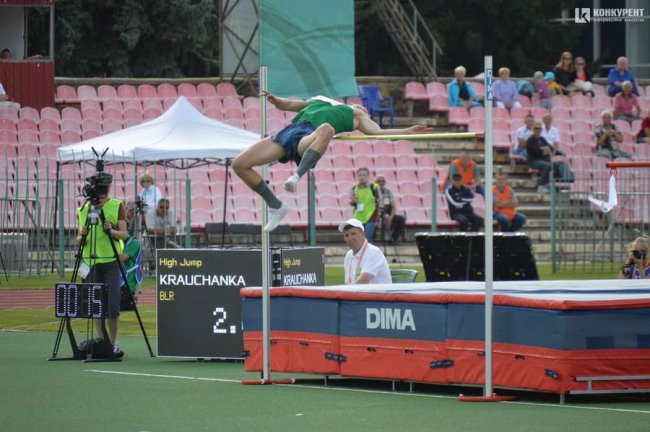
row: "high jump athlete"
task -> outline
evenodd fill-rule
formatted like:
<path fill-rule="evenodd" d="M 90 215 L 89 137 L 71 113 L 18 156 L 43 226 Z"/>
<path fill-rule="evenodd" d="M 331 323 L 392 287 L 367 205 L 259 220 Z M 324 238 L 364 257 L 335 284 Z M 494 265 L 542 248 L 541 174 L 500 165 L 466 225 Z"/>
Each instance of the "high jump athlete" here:
<path fill-rule="evenodd" d="M 262 95 L 267 97 L 268 101 L 281 110 L 298 112 L 292 123 L 273 136 L 267 137 L 246 149 L 235 158 L 232 167 L 237 174 L 249 187 L 263 198 L 269 207 L 268 223 L 263 230 L 267 232 L 274 230 L 291 209 L 277 198 L 260 176 L 253 168 L 278 161 L 282 163 L 293 161 L 297 164 L 297 170 L 284 182 L 284 189 L 295 193 L 299 179 L 310 169 L 314 168 L 319 160 L 325 152 L 332 137 L 338 133 L 358 130 L 367 135 L 379 135 L 416 134 L 431 131 L 429 127 L 418 125 L 400 129 L 383 129 L 369 117 L 367 110 L 362 106 L 356 104 L 350 105 L 343 104 L 323 96 L 317 96 L 307 100 L 295 100 L 278 97 L 263 90 Z"/>

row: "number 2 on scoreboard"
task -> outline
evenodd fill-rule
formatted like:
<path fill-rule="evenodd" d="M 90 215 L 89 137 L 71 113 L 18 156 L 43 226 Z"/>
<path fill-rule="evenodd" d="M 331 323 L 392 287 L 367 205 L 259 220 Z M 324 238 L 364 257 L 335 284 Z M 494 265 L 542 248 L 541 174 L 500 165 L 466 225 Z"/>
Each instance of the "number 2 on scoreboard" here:
<path fill-rule="evenodd" d="M 218 317 L 216 322 L 213 328 L 213 333 L 218 334 L 227 334 L 227 329 L 218 327 L 225 322 L 227 318 L 227 314 L 226 310 L 222 307 L 217 307 L 213 312 L 213 316 Z"/>

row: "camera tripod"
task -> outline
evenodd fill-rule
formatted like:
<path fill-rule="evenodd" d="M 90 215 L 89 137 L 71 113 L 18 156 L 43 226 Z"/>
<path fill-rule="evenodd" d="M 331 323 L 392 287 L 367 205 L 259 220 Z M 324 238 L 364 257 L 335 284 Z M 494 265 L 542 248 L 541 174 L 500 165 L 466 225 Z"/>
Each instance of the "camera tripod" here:
<path fill-rule="evenodd" d="M 52 355 L 48 360 L 73 360 L 96 361 L 122 361 L 114 356 L 98 359 L 93 359 L 93 344 L 88 343 L 89 337 L 93 332 L 93 318 L 88 320 L 86 332 L 88 350 L 84 354 L 76 342 L 69 317 L 67 316 L 61 319 L 54 346 Z M 84 234 L 82 234 L 77 252 L 71 280 L 74 284 L 79 272 L 89 232 L 94 229 L 102 229 L 106 219 L 102 209 L 98 207 L 98 201 L 94 205 L 88 199 L 82 207 L 89 206 L 88 213 L 86 218 Z M 121 265 L 119 254 L 112 237 L 109 233 L 108 238 L 113 253 L 113 257 L 117 263 L 124 283 L 129 296 L 129 307 L 134 310 L 142 333 L 151 357 L 155 357 L 147 336 L 133 295 L 128 284 L 126 272 L 123 265 Z M 73 358 L 58 358 L 57 356 L 64 329 L 67 330 L 73 354 Z M 110 341 L 106 327 L 105 318 L 100 318 L 100 331 L 104 341 Z M 89 245 L 91 262 L 97 259 L 96 252 L 96 235 L 92 235 L 93 243 Z M 96 271 L 94 264 L 89 271 Z M 101 227 L 96 226 L 101 222 Z"/>
<path fill-rule="evenodd" d="M 386 231 L 388 234 L 390 244 L 393 246 L 394 251 L 397 261 L 401 268 L 402 263 L 398 248 L 396 242 L 393 238 L 392 233 L 390 227 L 390 222 L 387 223 L 385 215 L 385 210 L 382 210 L 379 215 L 380 225 L 380 232 L 379 234 L 382 242 L 384 255 L 386 255 L 387 251 L 387 243 L 385 235 Z"/>

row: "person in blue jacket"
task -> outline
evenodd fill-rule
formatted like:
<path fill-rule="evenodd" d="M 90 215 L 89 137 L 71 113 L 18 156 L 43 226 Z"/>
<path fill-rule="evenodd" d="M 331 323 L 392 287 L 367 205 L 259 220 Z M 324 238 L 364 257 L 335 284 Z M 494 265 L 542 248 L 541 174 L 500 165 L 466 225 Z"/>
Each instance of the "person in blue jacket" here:
<path fill-rule="evenodd" d="M 458 66 L 455 70 L 455 79 L 451 81 L 448 90 L 448 98 L 450 107 L 463 107 L 470 108 L 476 106 L 482 106 L 471 84 L 465 80 L 466 70 L 463 66 Z"/>
<path fill-rule="evenodd" d="M 630 81 L 633 87 L 632 93 L 639 96 L 636 80 L 632 73 L 627 69 L 628 65 L 628 59 L 622 56 L 617 59 L 616 67 L 610 69 L 608 76 L 608 93 L 611 98 L 622 91 L 623 82 Z"/>

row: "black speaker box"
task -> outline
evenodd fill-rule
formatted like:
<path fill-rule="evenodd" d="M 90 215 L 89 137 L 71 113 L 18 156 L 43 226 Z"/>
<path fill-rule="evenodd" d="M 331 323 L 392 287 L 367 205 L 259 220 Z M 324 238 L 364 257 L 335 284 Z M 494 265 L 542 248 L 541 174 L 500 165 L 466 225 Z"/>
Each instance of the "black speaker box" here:
<path fill-rule="evenodd" d="M 485 238 L 483 233 L 417 233 L 415 237 L 421 260 L 423 264 L 427 281 L 485 281 L 484 266 L 485 268 L 484 245 Z M 520 233 L 494 233 L 493 241 L 494 280 L 535 280 L 539 279 L 531 247 L 530 240 L 526 234 Z"/>

